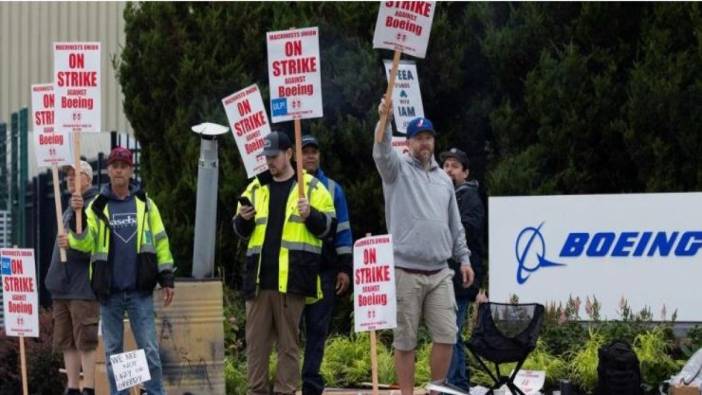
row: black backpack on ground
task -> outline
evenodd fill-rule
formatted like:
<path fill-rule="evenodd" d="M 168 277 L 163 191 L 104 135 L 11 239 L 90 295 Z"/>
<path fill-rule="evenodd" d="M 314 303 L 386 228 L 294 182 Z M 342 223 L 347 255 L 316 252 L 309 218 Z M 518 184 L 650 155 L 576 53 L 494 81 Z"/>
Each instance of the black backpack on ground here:
<path fill-rule="evenodd" d="M 616 340 L 607 345 L 601 347 L 598 351 L 599 362 L 598 367 L 598 382 L 595 395 L 643 395 L 643 391 L 641 385 L 641 377 L 639 361 L 635 353 L 627 342 Z"/>

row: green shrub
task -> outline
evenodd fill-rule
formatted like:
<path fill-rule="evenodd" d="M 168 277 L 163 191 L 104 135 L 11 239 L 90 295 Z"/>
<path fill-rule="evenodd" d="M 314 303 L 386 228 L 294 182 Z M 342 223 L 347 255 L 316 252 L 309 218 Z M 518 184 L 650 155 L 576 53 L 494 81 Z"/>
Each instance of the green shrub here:
<path fill-rule="evenodd" d="M 321 366 L 320 373 L 325 381 L 327 386 L 342 387 L 357 385 L 362 382 L 371 382 L 370 339 L 368 332 L 347 336 L 335 336 L 327 340 L 324 359 Z M 377 344 L 378 368 L 378 379 L 380 383 L 392 384 L 396 382 L 393 357 L 391 352 L 380 340 Z"/>
<path fill-rule="evenodd" d="M 416 351 L 415 376 L 415 382 L 417 386 L 422 386 L 431 381 L 431 372 L 430 368 L 431 354 L 432 345 L 431 342 L 424 342 L 418 346 Z"/>
<path fill-rule="evenodd" d="M 605 342 L 604 336 L 595 329 L 589 329 L 588 338 L 583 345 L 581 349 L 574 353 L 570 365 L 571 377 L 571 381 L 585 391 L 589 393 L 593 391 L 597 383 L 598 376 L 597 372 L 598 360 L 598 350 Z"/>
<path fill-rule="evenodd" d="M 649 331 L 643 332 L 637 335 L 633 343 L 633 348 L 640 361 L 642 380 L 647 388 L 657 388 L 661 382 L 677 372 L 683 365 L 673 360 L 668 354 L 671 348 L 672 344 L 667 337 L 664 326 L 658 326 Z"/>
<path fill-rule="evenodd" d="M 570 367 L 564 359 L 553 355 L 548 352 L 547 347 L 544 341 L 539 338 L 536 349 L 529 355 L 523 366 L 523 369 L 546 371 L 546 387 L 551 387 L 556 385 L 558 380 L 568 378 L 570 374 Z"/>
<path fill-rule="evenodd" d="M 247 367 L 245 362 L 240 360 L 235 360 L 227 356 L 225 359 L 224 372 L 225 376 L 226 394 L 245 394 L 247 389 L 247 384 L 246 373 Z"/>

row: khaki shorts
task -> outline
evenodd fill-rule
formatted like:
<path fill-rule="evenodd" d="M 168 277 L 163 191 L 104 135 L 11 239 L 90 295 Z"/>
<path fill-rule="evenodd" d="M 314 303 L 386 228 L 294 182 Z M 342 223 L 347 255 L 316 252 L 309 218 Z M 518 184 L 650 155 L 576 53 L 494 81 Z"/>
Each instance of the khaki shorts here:
<path fill-rule="evenodd" d="M 53 343 L 54 351 L 59 352 L 67 350 L 91 351 L 96 349 L 98 341 L 99 304 L 98 301 L 84 300 L 56 299 L 53 302 L 53 317 L 54 321 L 53 338 Z"/>
<path fill-rule="evenodd" d="M 443 344 L 455 344 L 457 336 L 456 313 L 457 308 L 452 280 L 453 271 L 446 268 L 437 273 L 429 275 L 410 273 L 398 268 L 395 272 L 396 280 L 397 312 L 397 326 L 394 330 L 394 338 L 393 345 L 397 350 L 406 351 L 414 350 L 417 345 L 417 336 L 420 320 L 422 316 L 428 328 L 433 342 Z"/>

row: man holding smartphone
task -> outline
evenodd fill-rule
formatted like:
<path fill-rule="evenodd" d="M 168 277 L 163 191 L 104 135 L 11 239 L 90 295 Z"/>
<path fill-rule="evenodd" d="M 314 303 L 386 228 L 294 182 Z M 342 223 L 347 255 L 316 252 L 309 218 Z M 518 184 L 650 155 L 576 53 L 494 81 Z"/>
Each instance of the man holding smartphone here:
<path fill-rule="evenodd" d="M 233 223 L 234 232 L 241 238 L 248 241 L 242 290 L 246 303 L 246 339 L 248 395 L 268 395 L 268 366 L 273 343 L 276 343 L 278 359 L 274 389 L 275 394 L 294 394 L 299 380 L 299 325 L 306 298 L 317 299 L 322 296 L 319 284 L 319 273 L 321 260 L 322 240 L 334 234 L 336 227 L 336 214 L 331 196 L 323 184 L 309 174 L 303 176 L 305 197 L 298 196 L 295 170 L 291 163 L 292 155 L 292 143 L 284 132 L 273 132 L 264 138 L 264 154 L 269 172 L 253 180 L 242 194 Z"/>

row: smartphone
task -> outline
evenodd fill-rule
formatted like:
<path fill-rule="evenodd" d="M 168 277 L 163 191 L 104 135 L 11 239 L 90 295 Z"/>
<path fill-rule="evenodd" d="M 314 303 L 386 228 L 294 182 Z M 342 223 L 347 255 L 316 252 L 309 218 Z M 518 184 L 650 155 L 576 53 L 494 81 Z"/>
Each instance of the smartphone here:
<path fill-rule="evenodd" d="M 253 206 L 251 202 L 248 198 L 244 196 L 240 196 L 238 199 L 238 202 L 243 206 Z"/>

